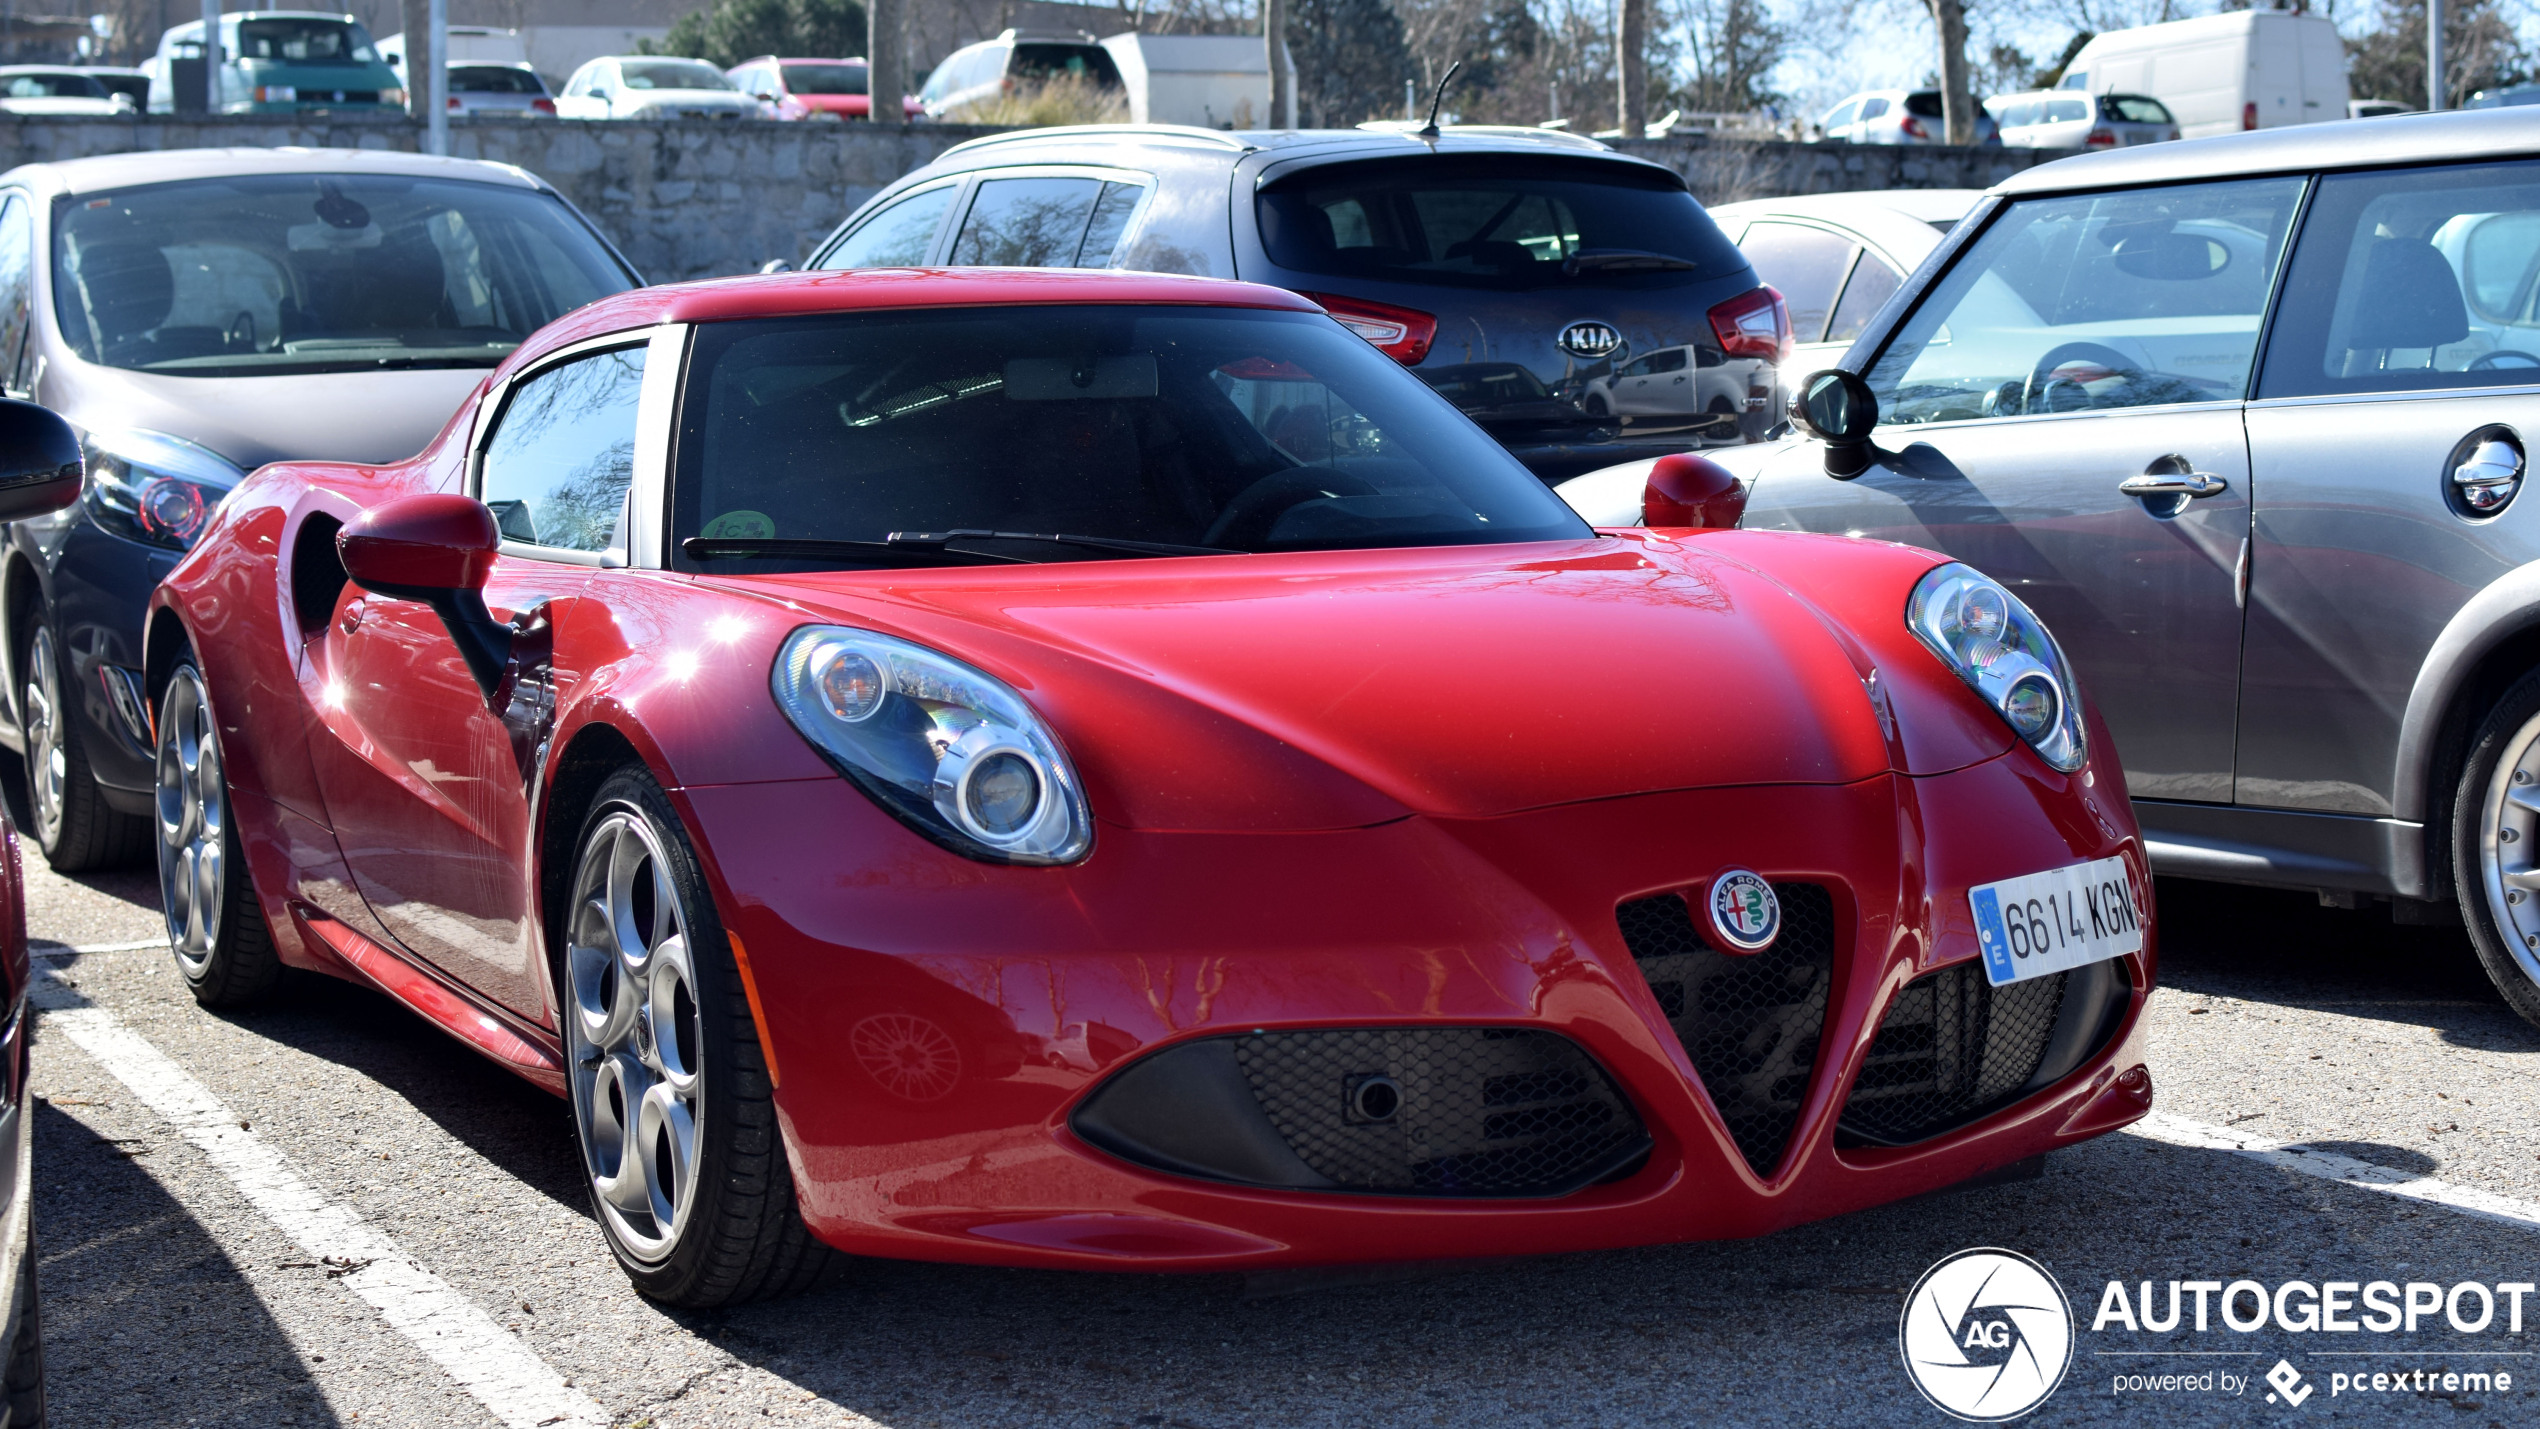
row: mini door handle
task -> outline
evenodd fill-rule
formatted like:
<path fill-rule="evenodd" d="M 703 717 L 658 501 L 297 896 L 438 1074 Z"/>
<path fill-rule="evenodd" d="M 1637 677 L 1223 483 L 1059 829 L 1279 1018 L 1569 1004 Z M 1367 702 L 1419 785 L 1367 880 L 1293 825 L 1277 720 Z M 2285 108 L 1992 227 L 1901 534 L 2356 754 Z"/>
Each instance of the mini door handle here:
<path fill-rule="evenodd" d="M 338 627 L 343 634 L 348 635 L 355 633 L 361 623 L 364 612 L 364 605 L 362 601 L 356 600 L 347 604 L 339 616 Z"/>
<path fill-rule="evenodd" d="M 2132 497 L 2172 497 L 2203 498 L 2222 494 L 2229 486 L 2223 478 L 2207 473 L 2190 471 L 2176 474 L 2147 474 L 2126 478 L 2119 485 L 2119 493 Z"/>

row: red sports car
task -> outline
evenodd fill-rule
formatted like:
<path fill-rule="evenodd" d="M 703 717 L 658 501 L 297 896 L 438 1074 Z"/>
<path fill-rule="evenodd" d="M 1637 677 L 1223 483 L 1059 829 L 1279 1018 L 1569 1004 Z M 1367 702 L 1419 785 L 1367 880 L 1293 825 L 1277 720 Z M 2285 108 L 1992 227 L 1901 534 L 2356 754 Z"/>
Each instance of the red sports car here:
<path fill-rule="evenodd" d="M 156 595 L 146 648 L 159 751 L 161 864 L 175 956 L 206 1004 L 250 1000 L 292 966 L 368 982 L 569 1101 L 599 1223 L 645 1293 L 695 1306 L 807 1285 L 835 1252 L 1056 1267 L 1186 1270 L 1539 1252 L 1757 1234 L 2001 1171 L 2137 1118 L 2151 1101 L 2137 1021 L 2154 973 L 2148 874 L 2118 772 L 2053 639 L 2011 594 L 1970 569 L 1897 545 L 1726 530 L 1593 531 L 1441 397 L 1303 299 L 1260 286 L 1110 273 L 861 271 L 658 287 L 598 301 L 530 338 L 411 462 L 269 465 L 240 487 Z M 1738 494 L 1692 457 L 1653 476 L 1652 510 L 1733 522 Z"/>

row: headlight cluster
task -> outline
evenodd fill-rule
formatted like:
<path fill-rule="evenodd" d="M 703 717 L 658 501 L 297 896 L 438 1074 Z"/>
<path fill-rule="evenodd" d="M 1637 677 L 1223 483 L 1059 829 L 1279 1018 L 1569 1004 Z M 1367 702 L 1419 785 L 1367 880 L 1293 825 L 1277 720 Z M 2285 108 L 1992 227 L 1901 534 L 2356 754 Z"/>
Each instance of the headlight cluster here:
<path fill-rule="evenodd" d="M 1091 818 L 1071 767 L 1051 731 L 1012 688 L 973 667 L 901 639 L 842 627 L 806 626 L 787 637 L 772 675 L 775 699 L 800 732 L 877 802 L 925 835 L 968 857 L 1010 863 L 1059 864 L 1083 858 L 1092 844 Z"/>
<path fill-rule="evenodd" d="M 2051 765 L 2064 773 L 2078 770 L 2087 759 L 2080 696 L 2063 653 L 2043 624 L 2010 591 L 1966 565 L 1953 563 L 1932 569 L 1917 583 L 1908 601 L 1907 621 L 1914 633 L 1996 710 L 2010 727 Z"/>
<path fill-rule="evenodd" d="M 160 432 L 90 433 L 85 442 L 87 479 L 83 495 L 84 509 L 99 526 L 116 535 L 171 550 L 187 550 L 207 528 L 219 503 L 245 475 L 239 469 L 200 446 Z"/>

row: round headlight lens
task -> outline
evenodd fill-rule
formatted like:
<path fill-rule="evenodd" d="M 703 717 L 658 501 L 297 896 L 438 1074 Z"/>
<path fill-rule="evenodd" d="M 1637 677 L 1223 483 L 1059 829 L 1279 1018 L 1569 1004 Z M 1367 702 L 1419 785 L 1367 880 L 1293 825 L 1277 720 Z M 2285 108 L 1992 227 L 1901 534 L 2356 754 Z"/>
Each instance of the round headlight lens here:
<path fill-rule="evenodd" d="M 2059 700 L 2052 680 L 2042 673 L 2033 671 L 2012 683 L 2002 696 L 2001 710 L 2006 720 L 2023 738 L 2034 742 L 2052 730 L 2058 712 Z"/>
<path fill-rule="evenodd" d="M 1029 825 L 1041 799 L 1041 781 L 1031 761 L 1017 752 L 1002 749 L 974 763 L 965 776 L 961 802 L 965 816 L 978 830 L 997 840 L 1009 838 Z"/>
<path fill-rule="evenodd" d="M 829 712 L 842 721 L 854 723 L 868 719 L 879 709 L 888 692 L 888 684 L 880 666 L 867 655 L 851 649 L 836 648 L 818 675 L 818 687 Z"/>
<path fill-rule="evenodd" d="M 2087 759 L 2080 695 L 2061 649 L 2036 615 L 2006 589 L 1968 566 L 1953 563 L 1934 568 L 1920 579 L 1909 598 L 1906 619 L 1918 638 L 1995 709 L 2002 719 L 2050 765 L 2067 773 L 2080 769 Z"/>

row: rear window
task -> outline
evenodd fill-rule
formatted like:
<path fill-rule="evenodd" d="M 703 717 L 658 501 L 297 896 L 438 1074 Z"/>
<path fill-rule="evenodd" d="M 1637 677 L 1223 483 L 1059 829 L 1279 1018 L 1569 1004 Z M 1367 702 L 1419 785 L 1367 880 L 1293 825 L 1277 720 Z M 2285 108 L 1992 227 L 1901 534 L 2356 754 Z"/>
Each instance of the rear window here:
<path fill-rule="evenodd" d="M 476 65 L 472 66 L 452 66 L 449 71 L 449 85 L 452 92 L 463 93 L 544 95 L 545 89 L 535 74 L 530 70 L 507 66 Z"/>
<path fill-rule="evenodd" d="M 1020 80 L 1038 80 L 1064 76 L 1076 78 L 1106 88 L 1121 87 L 1120 76 L 1110 54 L 1099 46 L 1083 45 L 1019 43 L 1014 48 L 1007 70 L 1008 77 Z"/>
<path fill-rule="evenodd" d="M 787 92 L 798 95 L 863 95 L 867 93 L 867 66 L 840 64 L 786 64 L 781 67 Z"/>
<path fill-rule="evenodd" d="M 620 63 L 621 77 L 628 88 L 638 90 L 733 90 L 737 88 L 720 71 L 702 62 L 669 60 L 629 61 Z"/>
<path fill-rule="evenodd" d="M 1737 274 L 1749 264 L 1673 175 L 1598 161 L 1542 163 L 1516 155 L 1489 158 L 1368 162 L 1318 167 L 1274 186 L 1257 200 L 1262 239 L 1274 263 L 1292 272 L 1477 289 L 1520 291 L 1563 285 L 1670 287 Z"/>
<path fill-rule="evenodd" d="M 1905 97 L 1904 106 L 1907 113 L 1921 118 L 1938 119 L 1944 116 L 1943 98 L 1938 91 L 1911 92 Z"/>
<path fill-rule="evenodd" d="M 2101 113 L 2109 119 L 2127 122 L 2158 124 L 2168 124 L 2174 122 L 2170 113 L 2160 101 L 2146 96 L 2111 94 L 2101 97 Z"/>

